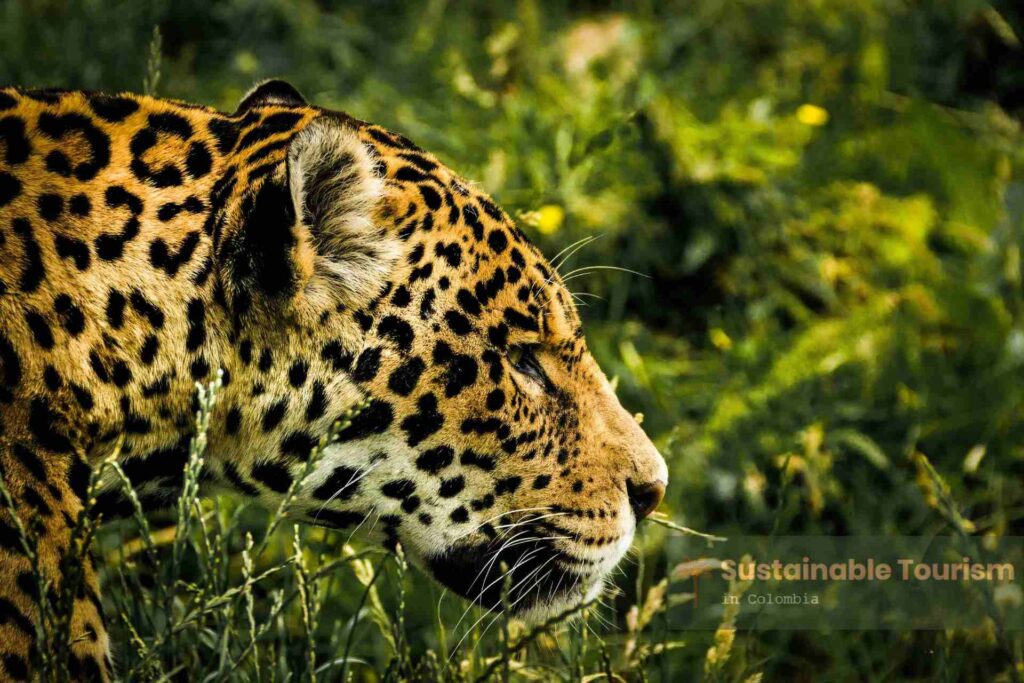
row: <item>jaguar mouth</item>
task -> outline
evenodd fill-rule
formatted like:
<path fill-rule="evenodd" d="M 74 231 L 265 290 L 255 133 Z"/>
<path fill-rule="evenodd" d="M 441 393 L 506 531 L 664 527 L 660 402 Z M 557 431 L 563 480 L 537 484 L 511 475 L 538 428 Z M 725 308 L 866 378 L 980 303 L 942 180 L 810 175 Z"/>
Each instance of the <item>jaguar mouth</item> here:
<path fill-rule="evenodd" d="M 595 581 L 591 572 L 586 571 L 587 567 L 556 547 L 552 539 L 542 536 L 462 546 L 428 559 L 426 563 L 432 575 L 442 584 L 462 597 L 490 610 L 499 611 L 507 609 L 512 616 L 529 621 L 535 621 L 553 612 L 571 608 L 593 592 Z"/>

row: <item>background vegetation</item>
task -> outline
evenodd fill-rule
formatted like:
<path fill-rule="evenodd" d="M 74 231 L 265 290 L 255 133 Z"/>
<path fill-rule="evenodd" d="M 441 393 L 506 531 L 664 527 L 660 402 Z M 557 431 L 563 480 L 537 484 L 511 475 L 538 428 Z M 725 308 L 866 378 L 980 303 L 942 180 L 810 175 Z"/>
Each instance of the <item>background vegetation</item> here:
<path fill-rule="evenodd" d="M 1024 296 L 1021 259 L 1024 222 L 1024 16 L 1018 3 L 990 4 L 974 0 L 698 0 L 626 3 L 521 0 L 507 3 L 153 0 L 0 0 L 0 83 L 140 91 L 232 108 L 253 81 L 285 76 L 314 101 L 399 130 L 490 191 L 550 255 L 581 238 L 595 238 L 574 259 L 577 265 L 613 265 L 647 274 L 646 278 L 601 271 L 577 280 L 592 349 L 668 459 L 672 481 L 663 511 L 685 525 L 729 536 L 767 533 L 1024 535 Z M 647 528 L 613 595 L 584 620 L 534 633 L 472 614 L 455 626 L 464 608 L 400 561 L 348 544 L 344 536 L 303 529 L 300 552 L 287 522 L 263 545 L 267 516 L 223 500 L 185 508 L 142 533 L 132 521 L 100 531 L 100 551 L 109 558 L 104 591 L 122 675 L 132 678 L 261 680 L 441 678 L 722 680 L 1011 680 L 1021 675 L 1022 639 L 989 626 L 967 632 L 677 633 L 665 622 L 666 529 Z"/>

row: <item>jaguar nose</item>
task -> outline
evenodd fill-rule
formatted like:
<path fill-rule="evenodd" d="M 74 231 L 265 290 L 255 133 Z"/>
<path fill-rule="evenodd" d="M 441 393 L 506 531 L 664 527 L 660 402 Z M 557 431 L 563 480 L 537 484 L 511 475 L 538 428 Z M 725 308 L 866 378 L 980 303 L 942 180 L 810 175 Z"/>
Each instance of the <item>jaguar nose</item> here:
<path fill-rule="evenodd" d="M 659 480 L 641 484 L 637 484 L 631 480 L 626 480 L 628 500 L 638 523 L 652 513 L 663 500 L 666 487 L 665 483 Z"/>

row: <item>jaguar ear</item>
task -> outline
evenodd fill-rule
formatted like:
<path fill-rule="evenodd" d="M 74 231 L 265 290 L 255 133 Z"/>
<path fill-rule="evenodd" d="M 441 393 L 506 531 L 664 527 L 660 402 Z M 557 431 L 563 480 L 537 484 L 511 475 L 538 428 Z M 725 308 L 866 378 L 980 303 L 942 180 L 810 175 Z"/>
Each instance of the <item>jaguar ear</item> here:
<path fill-rule="evenodd" d="M 384 194 L 384 183 L 378 175 L 367 147 L 360 140 L 356 131 L 341 119 L 325 115 L 316 119 L 292 140 L 287 154 L 287 172 L 290 193 L 308 249 L 298 268 L 308 279 L 307 289 L 325 289 L 340 293 L 349 307 L 361 307 L 377 295 L 388 278 L 400 252 L 399 240 L 375 222 L 375 214 Z"/>
<path fill-rule="evenodd" d="M 253 303 L 275 305 L 316 301 L 359 309 L 379 294 L 401 252 L 399 242 L 376 218 L 384 192 L 383 181 L 377 176 L 370 153 L 355 131 L 343 118 L 322 114 L 293 136 L 282 169 L 244 198 L 222 249 L 225 292 L 237 314 L 243 314 Z"/>
<path fill-rule="evenodd" d="M 307 102 L 301 94 L 295 87 L 283 80 L 277 79 L 272 79 L 261 82 L 254 87 L 243 97 L 234 114 L 236 116 L 244 113 L 253 107 L 273 105 L 295 107 L 307 106 Z"/>

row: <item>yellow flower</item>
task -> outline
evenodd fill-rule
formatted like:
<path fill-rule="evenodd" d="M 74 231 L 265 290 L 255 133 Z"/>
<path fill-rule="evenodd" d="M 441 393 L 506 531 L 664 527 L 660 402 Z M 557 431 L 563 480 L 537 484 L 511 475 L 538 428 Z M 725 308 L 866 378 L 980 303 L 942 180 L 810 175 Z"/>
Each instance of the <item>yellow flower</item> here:
<path fill-rule="evenodd" d="M 817 127 L 825 125 L 829 119 L 829 114 L 827 110 L 819 106 L 811 104 L 803 104 L 797 109 L 796 116 L 799 122 L 805 125 Z"/>
<path fill-rule="evenodd" d="M 726 332 L 720 328 L 714 328 L 709 332 L 710 340 L 715 347 L 723 351 L 727 351 L 732 348 L 733 342 Z"/>
<path fill-rule="evenodd" d="M 558 205 L 551 204 L 540 207 L 538 211 L 536 226 L 539 232 L 543 234 L 551 234 L 559 230 L 564 220 L 565 214 L 564 209 Z"/>

